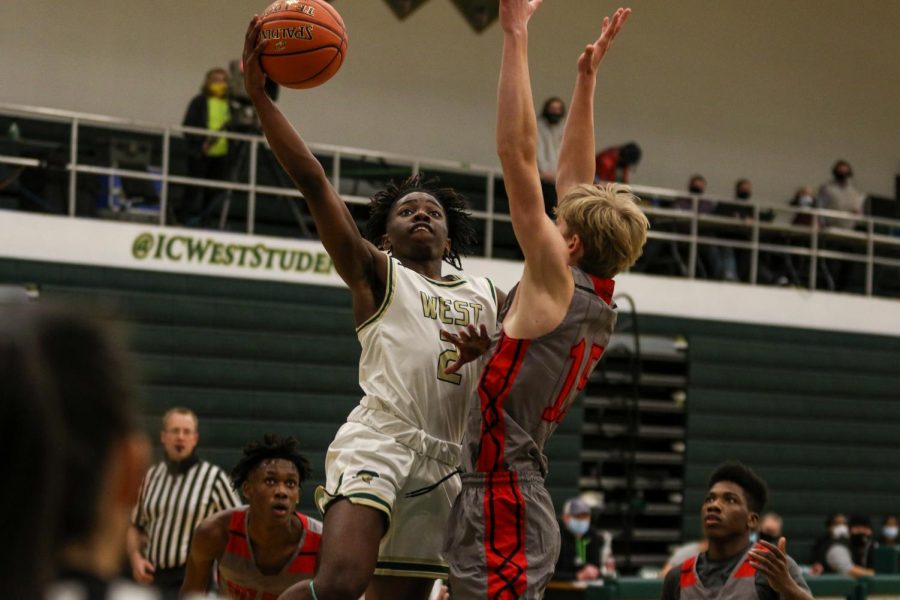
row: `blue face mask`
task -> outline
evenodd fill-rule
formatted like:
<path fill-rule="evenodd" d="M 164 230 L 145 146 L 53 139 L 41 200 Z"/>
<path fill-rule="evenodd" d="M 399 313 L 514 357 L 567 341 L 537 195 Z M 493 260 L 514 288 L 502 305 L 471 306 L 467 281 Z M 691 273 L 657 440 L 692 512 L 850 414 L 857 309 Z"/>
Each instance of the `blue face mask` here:
<path fill-rule="evenodd" d="M 898 534 L 898 526 L 884 526 L 882 532 L 883 536 L 888 539 L 892 539 L 897 538 Z"/>
<path fill-rule="evenodd" d="M 566 525 L 567 529 L 575 536 L 582 536 L 586 534 L 590 527 L 590 519 L 582 519 L 568 518 Z"/>

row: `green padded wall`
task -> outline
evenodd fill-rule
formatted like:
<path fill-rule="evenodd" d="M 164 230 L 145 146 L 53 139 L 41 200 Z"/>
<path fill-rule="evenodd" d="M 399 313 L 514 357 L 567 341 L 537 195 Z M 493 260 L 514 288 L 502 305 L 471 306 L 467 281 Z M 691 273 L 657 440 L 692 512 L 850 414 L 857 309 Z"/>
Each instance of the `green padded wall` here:
<path fill-rule="evenodd" d="M 687 438 L 683 533 L 686 539 L 695 539 L 700 531 L 699 511 L 709 474 L 716 465 L 727 459 L 739 459 L 754 468 L 770 485 L 770 508 L 783 515 L 789 551 L 801 564 L 809 561 L 812 542 L 824 532 L 824 519 L 829 512 L 866 513 L 878 525 L 883 514 L 900 511 L 900 476 L 896 475 L 900 458 L 900 338 L 657 317 L 643 317 L 643 332 L 681 334 L 688 339 L 690 372 L 687 399 Z"/>

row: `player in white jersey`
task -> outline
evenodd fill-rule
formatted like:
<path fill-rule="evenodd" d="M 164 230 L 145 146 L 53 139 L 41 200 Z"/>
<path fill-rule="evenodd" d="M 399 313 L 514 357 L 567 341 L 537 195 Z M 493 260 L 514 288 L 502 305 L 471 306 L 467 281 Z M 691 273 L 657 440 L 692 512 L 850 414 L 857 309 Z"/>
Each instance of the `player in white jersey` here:
<path fill-rule="evenodd" d="M 326 487 L 317 493 L 317 502 L 324 515 L 324 529 L 315 578 L 291 587 L 281 598 L 358 599 L 365 591 L 366 599 L 427 598 L 434 579 L 447 575 L 447 566 L 440 554 L 444 524 L 460 485 L 456 473 L 465 421 L 481 365 L 477 360 L 453 372 L 446 371 L 454 362 L 468 360 L 450 341 L 442 341 L 442 333 L 465 328 L 486 342 L 496 327 L 497 293 L 486 279 L 442 275 L 443 261 L 459 267 L 459 258 L 475 241 L 475 231 L 460 195 L 415 176 L 374 195 L 366 240 L 359 232 L 349 210 L 333 188 L 322 167 L 283 114 L 266 95 L 259 57 L 267 42 L 258 42 L 259 24 L 256 16 L 248 26 L 244 51 L 245 85 L 274 154 L 307 201 L 321 240 L 353 297 L 353 313 L 361 346 L 360 384 L 366 395 L 337 434 L 326 455 Z"/>

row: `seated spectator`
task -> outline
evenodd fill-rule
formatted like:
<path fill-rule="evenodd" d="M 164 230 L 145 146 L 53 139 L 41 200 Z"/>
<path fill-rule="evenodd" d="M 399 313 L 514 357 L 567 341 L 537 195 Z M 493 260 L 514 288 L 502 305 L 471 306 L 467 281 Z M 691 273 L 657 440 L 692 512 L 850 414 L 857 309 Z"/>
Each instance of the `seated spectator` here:
<path fill-rule="evenodd" d="M 562 99 L 554 96 L 545 101 L 537 122 L 537 132 L 538 136 L 537 145 L 539 174 L 542 180 L 549 183 L 555 183 L 557 165 L 565 123 L 566 106 Z"/>
<path fill-rule="evenodd" d="M 833 540 L 826 551 L 824 565 L 826 573 L 836 573 L 853 577 L 862 577 L 874 575 L 874 571 L 870 566 L 872 562 L 872 551 L 874 546 L 871 523 L 868 517 L 861 515 L 854 515 L 848 520 L 849 538 L 838 538 Z"/>
<path fill-rule="evenodd" d="M 705 177 L 699 174 L 694 174 L 689 181 L 688 190 L 691 195 L 699 197 L 705 194 L 707 183 Z M 703 214 L 710 214 L 714 212 L 716 205 L 713 201 L 700 199 L 698 202 L 698 213 Z M 674 207 L 684 210 L 693 210 L 693 202 L 692 197 L 678 198 L 674 203 Z"/>
<path fill-rule="evenodd" d="M 825 568 L 825 556 L 828 549 L 834 540 L 845 539 L 849 537 L 849 530 L 847 526 L 847 520 L 845 515 L 841 513 L 832 513 L 825 519 L 826 531 L 824 535 L 816 540 L 812 549 L 810 573 L 816 575 L 823 573 Z"/>
<path fill-rule="evenodd" d="M 754 544 L 749 537 L 759 524 L 759 516 L 767 500 L 767 486 L 752 470 L 739 463 L 726 463 L 718 467 L 710 477 L 707 494 L 701 508 L 701 516 L 704 532 L 708 541 L 708 549 L 684 561 L 679 568 L 670 570 L 664 579 L 662 600 L 700 600 L 712 598 L 727 598 L 732 600 L 813 600 L 797 564 L 785 551 L 786 541 L 783 537 L 775 544 L 763 541 Z"/>
<path fill-rule="evenodd" d="M 554 579 L 564 581 L 592 581 L 598 579 L 601 574 L 603 540 L 591 526 L 591 512 L 589 506 L 579 498 L 571 498 L 564 505 L 561 517 L 561 547 L 555 570 Z"/>
<path fill-rule="evenodd" d="M 639 164 L 642 157 L 642 150 L 636 142 L 629 142 L 623 145 L 610 147 L 597 153 L 595 164 L 595 182 L 606 181 L 629 184 L 630 170 Z"/>
<path fill-rule="evenodd" d="M 856 215 L 864 214 L 866 196 L 852 184 L 853 171 L 849 163 L 844 160 L 838 160 L 832 168 L 833 179 L 820 187 L 817 196 L 818 205 L 825 209 L 850 213 Z M 826 221 L 828 226 L 849 229 L 855 228 L 859 222 L 854 220 L 829 217 Z"/>
<path fill-rule="evenodd" d="M 739 251 L 729 246 L 710 246 L 707 251 L 708 261 L 714 268 L 710 278 L 731 281 L 747 280 L 749 256 L 746 251 Z M 721 203 L 716 206 L 714 213 L 719 216 L 723 216 L 747 221 L 753 218 L 753 207 Z M 752 195 L 752 183 L 746 179 L 739 179 L 735 185 L 735 199 L 746 203 Z M 723 232 L 716 236 L 725 239 L 731 239 L 746 240 L 746 232 L 735 233 Z M 738 262 L 740 258 L 740 270 L 745 276 L 740 278 Z"/>
<path fill-rule="evenodd" d="M 313 576 L 321 538 L 322 523 L 297 511 L 301 487 L 310 472 L 309 462 L 299 453 L 297 439 L 268 434 L 261 441 L 249 444 L 244 448 L 242 457 L 231 473 L 235 488 L 246 498 L 249 506 L 221 511 L 201 522 L 193 534 L 182 591 L 208 594 L 216 570 L 220 588 L 231 598 L 276 598 L 292 585 Z"/>
<path fill-rule="evenodd" d="M 887 515 L 884 519 L 882 526 L 879 542 L 881 546 L 896 546 L 900 545 L 900 540 L 898 540 L 898 517 L 895 515 Z"/>
<path fill-rule="evenodd" d="M 790 206 L 797 208 L 804 208 L 811 209 L 822 208 L 811 187 L 809 186 L 801 186 L 795 193 L 790 202 Z M 800 226 L 810 226 L 814 221 L 814 215 L 806 213 L 795 213 L 792 219 L 792 224 Z M 824 219 L 820 216 L 816 216 L 815 220 L 821 228 L 824 224 Z"/>
<path fill-rule="evenodd" d="M 783 527 L 783 519 L 776 512 L 766 512 L 761 518 L 760 522 L 758 539 L 773 544 L 777 544 L 778 540 L 782 537 Z"/>

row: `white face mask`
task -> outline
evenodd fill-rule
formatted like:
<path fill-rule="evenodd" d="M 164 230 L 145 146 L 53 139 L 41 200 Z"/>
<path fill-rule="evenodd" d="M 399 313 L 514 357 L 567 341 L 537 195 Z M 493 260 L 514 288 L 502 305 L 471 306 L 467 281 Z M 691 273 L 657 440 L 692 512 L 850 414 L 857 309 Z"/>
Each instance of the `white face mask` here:
<path fill-rule="evenodd" d="M 590 519 L 582 519 L 568 518 L 566 525 L 567 529 L 574 535 L 578 536 L 582 536 L 586 534 L 590 527 Z"/>
<path fill-rule="evenodd" d="M 897 538 L 898 534 L 898 526 L 884 526 L 882 530 L 883 537 L 887 539 L 892 539 Z"/>
<path fill-rule="evenodd" d="M 831 529 L 831 534 L 833 539 L 849 538 L 849 530 L 847 525 L 834 525 Z"/>

